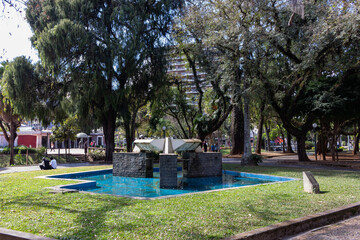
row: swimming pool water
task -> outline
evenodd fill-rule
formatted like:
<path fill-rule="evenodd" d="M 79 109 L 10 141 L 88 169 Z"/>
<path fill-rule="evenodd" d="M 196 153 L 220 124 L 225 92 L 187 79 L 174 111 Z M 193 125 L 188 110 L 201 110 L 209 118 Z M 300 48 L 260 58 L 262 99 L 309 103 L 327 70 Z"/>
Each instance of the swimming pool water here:
<path fill-rule="evenodd" d="M 199 192 L 230 188 L 240 187 L 281 181 L 288 181 L 294 179 L 273 176 L 244 173 L 229 171 L 223 171 L 223 177 L 186 178 L 182 178 L 182 173 L 178 172 L 178 189 L 160 189 L 159 185 L 160 185 L 159 173 L 154 170 L 154 178 L 135 178 L 112 176 L 112 169 L 106 170 L 54 176 L 50 176 L 53 178 L 61 178 L 96 181 L 96 187 L 93 181 L 91 184 L 78 184 L 62 187 L 64 188 L 68 188 L 97 193 L 131 197 L 150 198 Z"/>

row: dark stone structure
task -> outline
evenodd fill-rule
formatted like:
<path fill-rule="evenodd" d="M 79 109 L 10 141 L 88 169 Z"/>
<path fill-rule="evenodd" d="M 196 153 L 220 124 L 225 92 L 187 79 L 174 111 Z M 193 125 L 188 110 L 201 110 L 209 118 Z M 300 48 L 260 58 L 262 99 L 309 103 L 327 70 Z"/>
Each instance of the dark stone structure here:
<path fill-rule="evenodd" d="M 222 153 L 216 153 L 208 152 L 200 153 L 190 152 L 185 154 L 187 159 L 183 159 L 183 177 L 189 178 L 200 177 L 207 177 L 222 176 Z"/>
<path fill-rule="evenodd" d="M 147 154 L 143 152 L 139 153 L 113 153 L 113 176 L 131 177 L 148 178 L 153 178 L 153 158 L 147 158 Z"/>
<path fill-rule="evenodd" d="M 177 154 L 160 154 L 160 188 L 177 188 Z"/>

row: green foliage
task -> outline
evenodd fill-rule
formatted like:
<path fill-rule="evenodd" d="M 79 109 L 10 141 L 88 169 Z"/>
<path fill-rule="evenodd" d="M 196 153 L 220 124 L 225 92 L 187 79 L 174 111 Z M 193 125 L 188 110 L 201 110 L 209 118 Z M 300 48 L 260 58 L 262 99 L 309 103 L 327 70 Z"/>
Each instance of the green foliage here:
<path fill-rule="evenodd" d="M 183 1 L 171 1 L 163 0 L 150 2 L 146 0 L 114 2 L 110 4 L 106 1 L 74 1 L 70 0 L 58 1 L 52 1 L 30 0 L 27 5 L 27 12 L 26 16 L 35 35 L 32 38 L 33 44 L 38 50 L 42 61 L 59 80 L 64 97 L 72 97 L 79 113 L 82 117 L 91 115 L 96 123 L 101 123 L 105 132 L 114 133 L 116 126 L 116 118 L 121 116 L 128 141 L 132 142 L 135 133 L 134 124 L 138 110 L 147 103 L 165 82 L 166 64 L 165 54 L 167 41 L 163 39 L 167 37 L 173 15 Z M 108 153 L 114 146 L 114 141 L 112 137 L 105 138 Z M 111 160 L 112 156 L 106 156 Z"/>
<path fill-rule="evenodd" d="M 39 100 L 39 95 L 41 88 L 40 80 L 38 76 L 35 71 L 35 67 L 27 57 L 23 56 L 21 57 L 17 57 L 11 62 L 7 65 L 1 81 L 1 88 L 3 97 L 8 101 L 15 114 L 19 114 L 23 117 L 34 118 L 38 110 L 37 109 L 41 106 L 41 102 Z"/>
<path fill-rule="evenodd" d="M 42 147 L 38 149 L 37 148 L 36 157 L 37 161 L 39 161 L 44 157 L 47 150 L 47 149 L 46 147 Z"/>
<path fill-rule="evenodd" d="M 343 152 L 345 148 L 345 147 L 342 146 L 338 148 L 335 150 L 338 152 Z"/>
<path fill-rule="evenodd" d="M 263 161 L 263 157 L 260 155 L 255 154 L 251 154 L 250 159 L 250 161 L 256 164 L 257 165 Z"/>
<path fill-rule="evenodd" d="M 16 165 L 26 165 L 26 163 L 29 165 L 34 164 L 34 160 L 33 159 L 30 155 L 26 156 L 26 155 L 21 153 L 23 152 L 19 149 L 17 154 L 16 154 L 14 158 L 15 164 Z M 28 162 L 26 162 L 26 158 L 28 158 Z"/>
<path fill-rule="evenodd" d="M 310 141 L 305 141 L 305 149 L 309 150 L 313 148 L 314 146 L 314 142 Z"/>
<path fill-rule="evenodd" d="M 58 125 L 53 128 L 53 134 L 51 137 L 52 141 L 57 141 L 62 142 L 66 140 L 76 140 L 76 134 L 78 133 L 79 129 L 79 125 L 78 121 L 76 117 L 69 117 L 63 122 L 62 123 L 60 126 Z"/>
<path fill-rule="evenodd" d="M 106 152 L 95 149 L 90 149 L 88 155 L 89 153 L 89 157 L 94 161 L 100 161 L 105 160 L 105 153 Z"/>
<path fill-rule="evenodd" d="M 21 154 L 21 149 L 20 151 L 19 149 L 18 154 L 16 154 L 14 158 L 15 164 L 16 165 L 24 165 L 27 163 L 25 162 L 26 160 Z"/>
<path fill-rule="evenodd" d="M 185 139 L 194 137 L 195 133 L 194 119 L 197 113 L 196 107 L 188 102 L 187 98 L 185 91 L 180 84 L 178 87 L 170 87 L 166 85 L 162 88 L 160 93 L 156 95 L 156 97 L 150 106 L 150 119 L 149 124 L 148 135 L 152 136 L 154 135 L 158 136 L 162 136 L 162 127 L 166 125 L 167 131 L 179 137 Z M 169 121 L 168 118 L 165 118 L 166 115 L 170 116 L 174 121 Z"/>
<path fill-rule="evenodd" d="M 27 153 L 31 154 L 39 152 L 38 151 L 38 150 L 34 148 L 30 148 L 25 146 L 16 146 L 18 147 L 14 147 L 14 152 L 17 152 L 21 154 L 25 154 Z M 3 154 L 10 154 L 10 148 L 8 147 L 4 147 L 2 151 Z"/>

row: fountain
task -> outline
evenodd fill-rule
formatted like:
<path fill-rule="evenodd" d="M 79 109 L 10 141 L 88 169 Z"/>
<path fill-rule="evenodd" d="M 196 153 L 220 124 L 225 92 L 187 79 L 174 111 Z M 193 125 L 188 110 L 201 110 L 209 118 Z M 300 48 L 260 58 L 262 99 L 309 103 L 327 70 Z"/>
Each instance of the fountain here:
<path fill-rule="evenodd" d="M 178 196 L 185 194 L 190 194 L 202 192 L 215 191 L 223 189 L 232 188 L 283 181 L 290 181 L 295 179 L 273 176 L 222 170 L 222 160 L 221 153 L 202 152 L 200 147 L 201 141 L 196 139 L 175 139 L 167 138 L 165 139 L 143 140 L 136 140 L 135 145 L 134 152 L 128 153 L 114 153 L 113 158 L 113 169 L 109 169 L 74 173 L 48 176 L 48 178 L 73 179 L 80 181 L 78 184 L 63 185 L 54 187 L 55 191 L 70 191 L 77 190 L 102 194 L 107 194 L 140 199 L 153 199 Z M 164 152 L 159 155 L 160 169 L 153 168 L 153 160 L 152 156 L 154 151 L 159 151 Z M 178 155 L 174 152 L 182 154 L 182 178 L 178 177 Z"/>
<path fill-rule="evenodd" d="M 197 139 L 172 139 L 168 137 L 164 139 L 142 139 L 134 141 L 135 147 L 133 153 L 114 153 L 113 158 L 113 176 L 130 177 L 149 178 L 153 178 L 153 158 L 151 158 L 151 152 L 162 152 L 159 157 L 160 165 L 160 188 L 178 188 L 177 173 L 177 159 L 178 155 L 174 152 L 182 153 L 183 167 L 183 178 L 212 177 L 222 176 L 222 157 L 221 153 L 202 152 L 201 145 L 201 141 Z"/>

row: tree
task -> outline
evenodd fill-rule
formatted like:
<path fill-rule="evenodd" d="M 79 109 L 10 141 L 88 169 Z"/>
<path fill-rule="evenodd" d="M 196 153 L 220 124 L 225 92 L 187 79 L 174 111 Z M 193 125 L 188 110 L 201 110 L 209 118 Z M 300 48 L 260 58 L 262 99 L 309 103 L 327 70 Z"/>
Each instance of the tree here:
<path fill-rule="evenodd" d="M 75 117 L 69 117 L 60 124 L 55 126 L 52 130 L 53 131 L 52 140 L 54 141 L 65 142 L 69 140 L 73 140 L 72 141 L 76 140 L 76 134 L 79 130 L 79 126 L 78 119 Z M 67 151 L 67 144 L 65 144 L 65 152 L 66 158 L 68 158 Z"/>
<path fill-rule="evenodd" d="M 14 165 L 14 142 L 17 136 L 17 129 L 21 124 L 23 118 L 26 117 L 30 119 L 34 117 L 38 110 L 41 103 L 38 98 L 39 97 L 39 93 L 38 89 L 42 89 L 39 85 L 39 78 L 35 71 L 35 66 L 25 57 L 18 57 L 6 65 L 0 84 L 1 85 L 0 104 L 0 126 L 4 134 L 5 139 L 8 141 L 10 148 L 10 165 Z"/>
<path fill-rule="evenodd" d="M 261 154 L 262 138 L 263 129 L 264 123 L 264 115 L 263 113 L 265 109 L 265 105 L 262 101 L 259 110 L 259 119 L 257 128 L 258 130 L 257 136 L 258 136 L 257 140 L 255 153 L 257 154 Z"/>
<path fill-rule="evenodd" d="M 197 93 L 196 104 L 197 115 L 194 121 L 197 134 L 199 139 L 203 141 L 210 134 L 220 128 L 229 115 L 233 108 L 228 81 L 228 75 L 224 74 L 223 58 L 220 51 L 206 41 L 206 35 L 208 31 L 209 24 L 206 24 L 212 20 L 206 14 L 207 7 L 200 1 L 192 2 L 188 1 L 183 13 L 176 23 L 174 38 L 176 42 L 177 50 L 177 54 L 184 56 L 188 62 L 188 66 L 192 73 L 194 89 Z M 213 90 L 212 101 L 208 104 L 213 105 L 213 111 L 206 112 L 205 107 L 207 103 L 204 99 L 205 90 L 210 87 Z M 200 77 L 200 72 L 206 72 L 205 80 Z"/>
<path fill-rule="evenodd" d="M 0 126 L 3 133 L 6 141 L 8 142 L 10 149 L 10 165 L 14 165 L 14 142 L 17 136 L 17 130 L 21 125 L 21 121 L 22 121 L 19 115 L 15 114 L 14 113 L 9 103 L 9 101 L 5 100 L 4 99 L 2 95 L 0 95 Z"/>
<path fill-rule="evenodd" d="M 179 138 L 186 139 L 190 139 L 196 136 L 195 123 L 195 119 L 198 113 L 196 106 L 190 104 L 188 100 L 187 101 L 186 89 L 182 81 L 175 79 L 171 80 L 172 86 L 169 84 L 164 85 L 162 89 L 159 93 L 154 101 L 151 106 L 151 127 L 155 130 L 158 124 L 156 124 L 166 116 L 167 119 L 171 120 L 174 131 Z M 158 127 L 162 127 L 161 123 Z"/>
<path fill-rule="evenodd" d="M 284 126 L 288 132 L 296 137 L 298 144 L 298 155 L 300 161 L 309 161 L 305 149 L 305 138 L 317 116 L 318 104 L 328 103 L 324 98 L 319 102 L 315 95 L 310 91 L 309 86 L 318 84 L 319 80 L 325 76 L 335 74 L 342 78 L 350 74 L 354 69 L 358 69 L 357 65 L 359 36 L 358 32 L 351 30 L 359 27 L 359 17 L 355 9 L 359 7 L 357 2 L 340 3 L 336 1 L 318 1 L 306 4 L 306 16 L 303 20 L 295 17 L 292 25 L 288 27 L 288 19 L 289 13 L 286 7 L 282 5 L 277 1 L 259 1 L 257 7 L 258 13 L 261 17 L 261 21 L 256 22 L 254 38 L 259 45 L 257 59 L 261 59 L 256 72 L 266 90 L 269 101 L 282 120 Z M 322 93 L 334 94 L 339 85 L 335 85 Z"/>
<path fill-rule="evenodd" d="M 92 109 L 92 113 L 95 119 L 102 124 L 105 137 L 106 151 L 106 161 L 112 161 L 112 154 L 114 150 L 114 134 L 116 127 L 116 119 L 119 115 L 123 120 L 129 151 L 135 134 L 134 124 L 137 112 L 153 95 L 162 81 L 165 71 L 164 52 L 165 38 L 170 26 L 172 15 L 181 4 L 181 1 L 148 1 L 144 0 L 136 1 L 111 0 L 93 1 L 81 0 L 76 2 L 68 0 L 62 1 L 54 0 L 48 1 L 32 0 L 28 2 L 27 18 L 34 32 L 32 40 L 34 45 L 39 51 L 43 64 L 49 67 L 63 84 L 64 96 L 68 94 L 75 98 L 80 107 L 82 116 L 89 114 L 88 109 Z"/>

